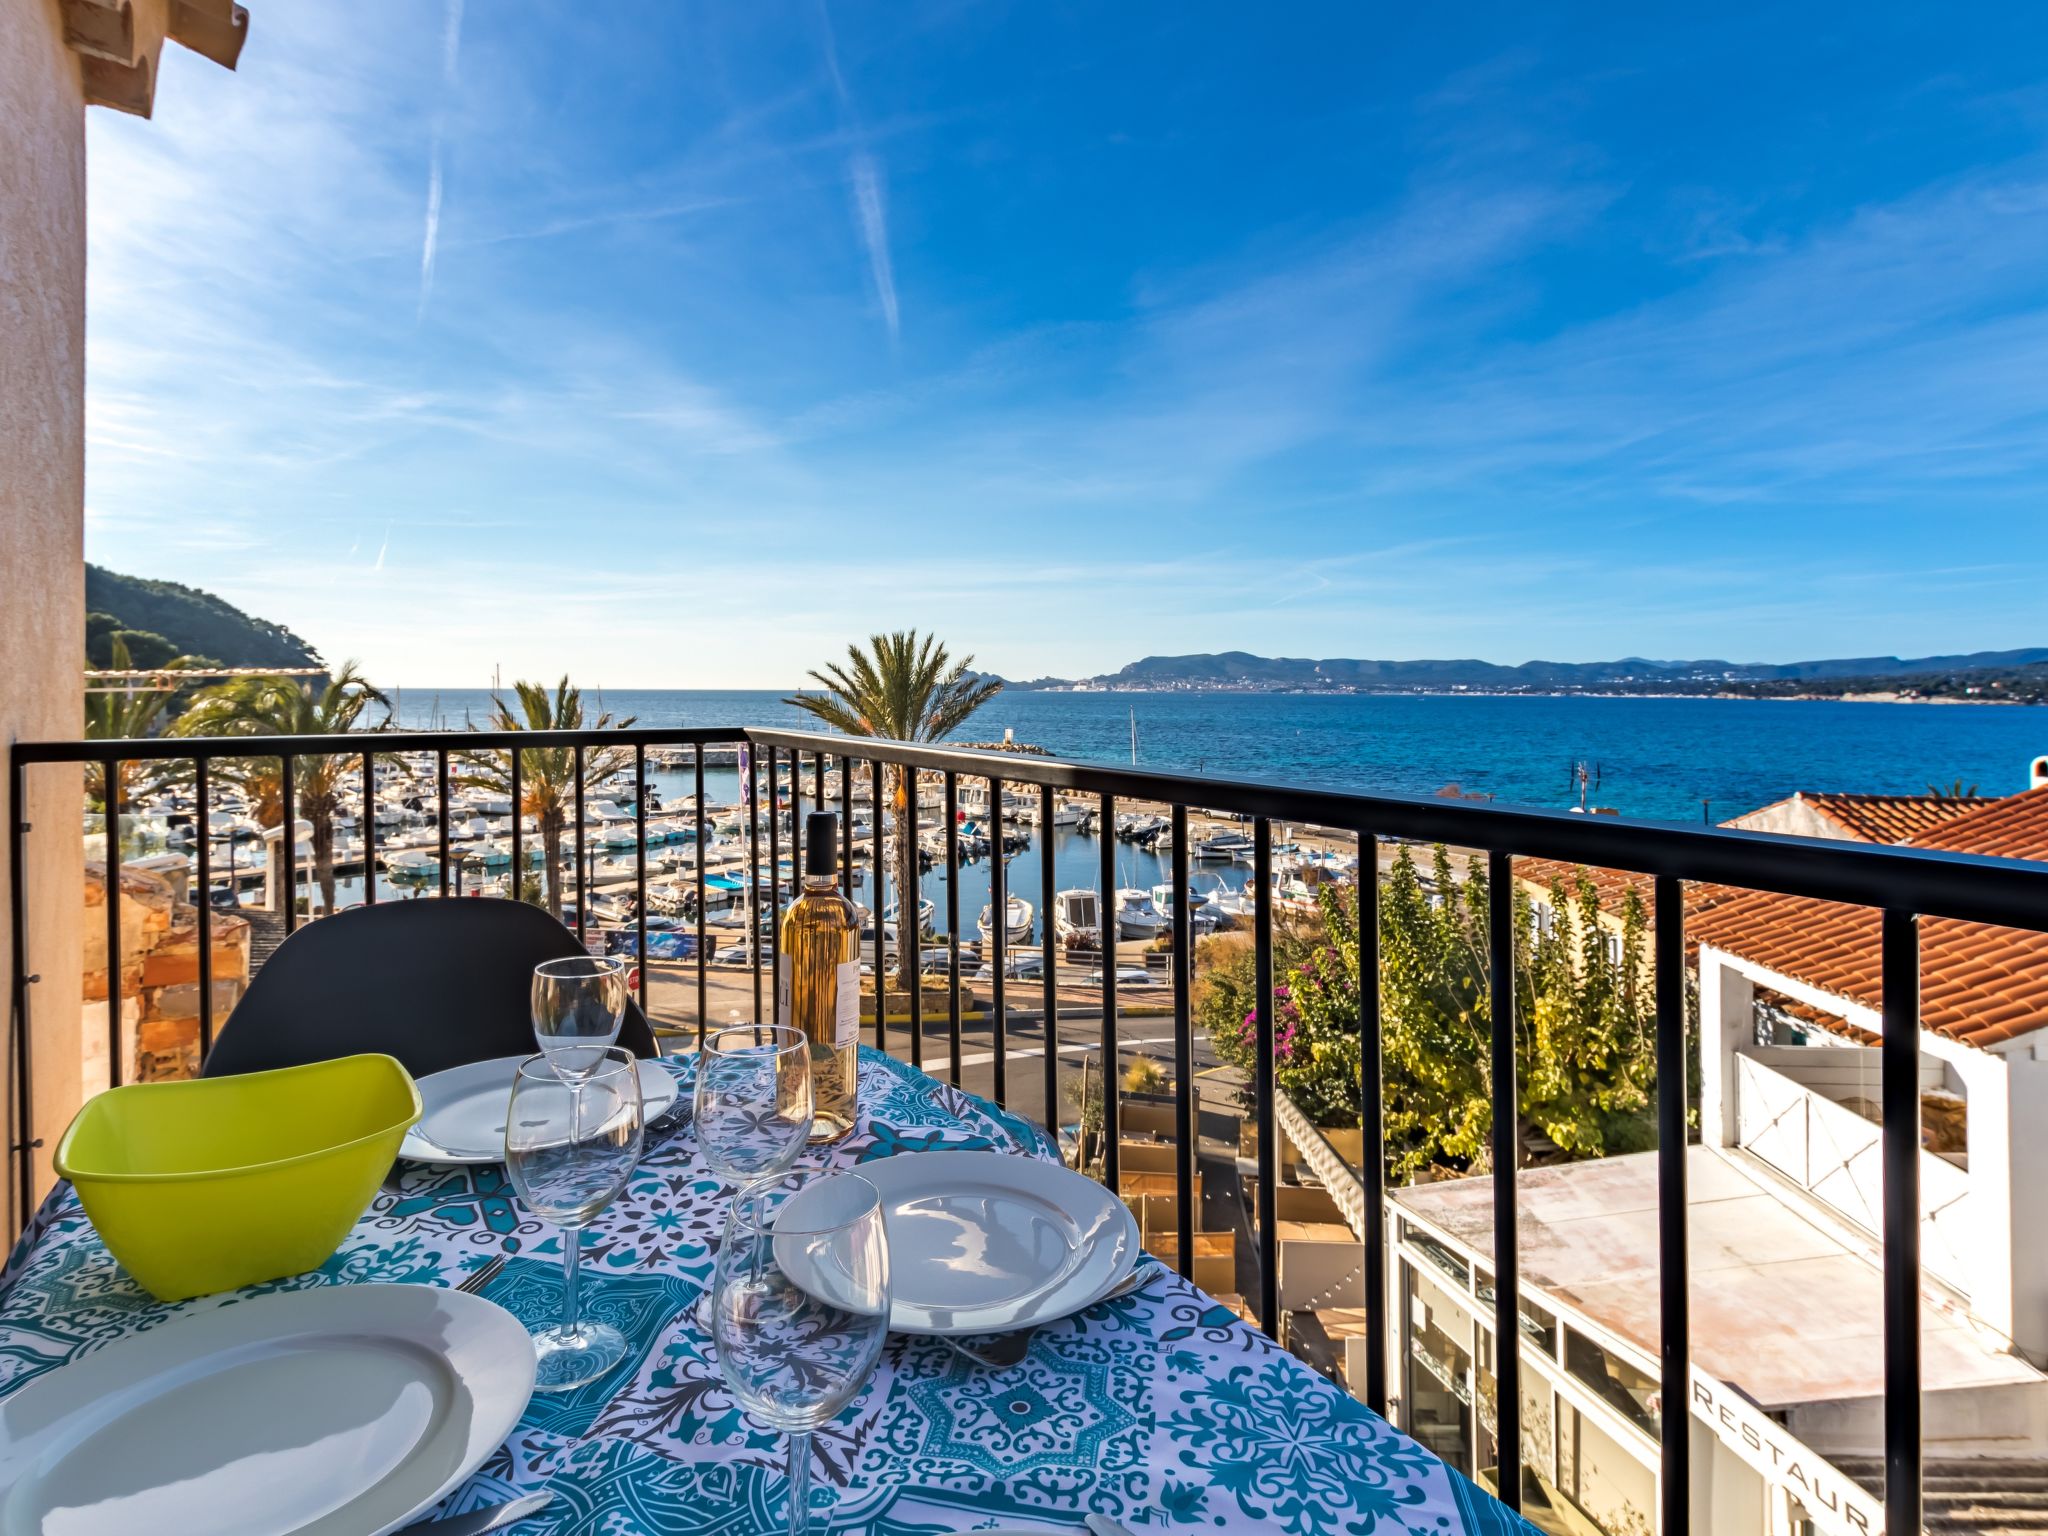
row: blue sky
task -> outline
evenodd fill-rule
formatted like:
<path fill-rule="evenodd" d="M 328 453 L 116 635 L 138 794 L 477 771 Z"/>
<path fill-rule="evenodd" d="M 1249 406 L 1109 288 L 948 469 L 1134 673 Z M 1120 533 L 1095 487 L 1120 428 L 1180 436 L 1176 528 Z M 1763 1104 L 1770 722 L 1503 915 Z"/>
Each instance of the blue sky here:
<path fill-rule="evenodd" d="M 1548 657 L 1912 654 L 2048 642 L 2048 7 L 1734 6 L 1655 16 L 1656 8 L 833 3 L 544 5 L 500 0 L 258 0 L 238 74 L 168 50 L 153 122 L 91 114 L 87 555 L 117 569 L 206 585 L 394 684 L 457 686 L 565 672 L 604 686 L 782 686 L 872 628 L 919 625 L 1012 677 L 1104 671 L 1145 653 L 1235 649 L 1292 655 Z"/>

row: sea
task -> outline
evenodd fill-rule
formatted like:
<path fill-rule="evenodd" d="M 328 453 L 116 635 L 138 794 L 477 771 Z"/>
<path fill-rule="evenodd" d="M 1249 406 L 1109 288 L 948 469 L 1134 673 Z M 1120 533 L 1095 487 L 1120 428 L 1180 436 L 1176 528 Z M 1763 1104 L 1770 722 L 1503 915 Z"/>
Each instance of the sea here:
<path fill-rule="evenodd" d="M 1433 794 L 1448 786 L 1508 803 L 1561 808 L 1579 803 L 1579 766 L 1587 770 L 1587 802 L 1633 816 L 1686 822 L 1721 821 L 1798 792 L 1926 793 L 1932 785 L 2001 795 L 2022 789 L 2032 757 L 2048 751 L 2048 710 L 2033 707 L 1570 696 L 1011 692 L 1000 694 L 957 735 L 964 741 L 1013 739 L 1073 759 L 1351 791 Z M 815 726 L 816 722 L 772 691 L 589 690 L 586 705 L 647 726 Z M 397 720 L 411 729 L 481 726 L 492 712 L 489 691 L 406 687 L 392 695 Z M 1099 843 L 1064 827 L 1054 831 L 1055 890 L 1100 885 Z M 1117 845 L 1117 886 L 1148 889 L 1170 878 L 1161 861 L 1139 847 Z M 990 891 L 986 861 L 961 870 L 961 928 L 970 938 Z M 1044 912 L 1037 853 L 1010 861 L 1008 889 Z M 708 768 L 706 797 L 717 805 L 738 801 L 737 774 Z M 663 802 L 688 794 L 687 774 L 650 771 L 650 785 Z M 938 932 L 949 931 L 944 875 L 925 874 L 921 893 L 936 903 Z M 1204 865 L 1197 886 L 1243 887 L 1247 869 Z M 420 887 L 380 875 L 379 893 L 406 895 Z M 342 901 L 361 899 L 360 880 L 341 882 Z M 856 896 L 867 900 L 865 870 L 855 874 Z"/>
<path fill-rule="evenodd" d="M 1346 791 L 1432 794 L 1450 785 L 1508 803 L 1559 808 L 1578 803 L 1577 765 L 1591 774 L 1589 801 L 1630 816 L 1717 823 L 1797 792 L 1920 793 L 1957 783 L 1990 795 L 2022 790 L 2031 759 L 2048 751 L 2048 709 L 2025 706 L 1598 696 L 1043 692 L 1012 690 L 1000 694 L 958 733 L 961 740 L 996 741 L 1006 734 L 1058 756 L 1165 771 L 1262 780 Z M 774 691 L 592 690 L 586 703 L 646 726 L 817 726 Z M 406 688 L 394 698 L 400 724 L 417 728 L 481 725 L 492 711 L 489 691 Z"/>

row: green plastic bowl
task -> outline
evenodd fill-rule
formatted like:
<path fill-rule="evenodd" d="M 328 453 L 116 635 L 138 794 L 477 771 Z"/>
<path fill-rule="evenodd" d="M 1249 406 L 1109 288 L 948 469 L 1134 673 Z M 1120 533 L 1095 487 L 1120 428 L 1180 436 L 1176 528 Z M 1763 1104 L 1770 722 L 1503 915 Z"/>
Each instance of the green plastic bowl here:
<path fill-rule="evenodd" d="M 125 1086 L 99 1094 L 82 1107 L 55 1150 L 54 1169 L 74 1184 L 89 1218 L 116 1259 L 153 1295 L 164 1302 L 227 1290 L 313 1269 L 325 1261 L 366 1209 L 423 1107 L 405 1067 L 387 1054 L 361 1054 L 303 1066 L 218 1078 Z"/>

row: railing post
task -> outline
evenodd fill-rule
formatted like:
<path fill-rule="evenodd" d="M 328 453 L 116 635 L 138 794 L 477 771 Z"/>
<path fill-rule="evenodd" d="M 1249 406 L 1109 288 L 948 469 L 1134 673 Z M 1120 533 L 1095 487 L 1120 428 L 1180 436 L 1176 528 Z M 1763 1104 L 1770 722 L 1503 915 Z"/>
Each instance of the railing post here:
<path fill-rule="evenodd" d="M 438 890 L 441 897 L 448 897 L 450 890 L 450 873 L 451 851 L 449 755 L 445 748 L 436 752 L 436 766 L 438 842 Z M 579 900 L 579 923 L 582 916 Z"/>
<path fill-rule="evenodd" d="M 361 825 L 363 848 L 364 903 L 372 906 L 377 902 L 376 829 L 376 815 L 374 755 L 366 750 L 362 755 L 362 806 Z M 514 895 L 518 894 L 518 822 L 517 755 L 514 751 L 513 828 Z"/>
<path fill-rule="evenodd" d="M 633 746 L 636 790 L 636 887 L 637 967 L 639 975 L 639 1002 L 644 1016 L 647 1011 L 651 967 L 647 938 L 647 890 L 646 867 L 647 859 L 646 806 L 647 794 L 645 746 L 637 743 Z"/>
<path fill-rule="evenodd" d="M 706 1037 L 708 1004 L 707 973 L 707 900 L 706 867 L 708 856 L 705 803 L 704 750 L 701 742 L 694 746 L 693 760 L 695 831 L 695 884 L 696 890 L 695 949 L 697 993 L 697 1044 L 701 1052 Z"/>
<path fill-rule="evenodd" d="M 1257 1137 L 1258 1194 L 1256 1205 L 1259 1266 L 1261 1326 L 1270 1337 L 1279 1337 L 1277 1254 L 1278 1123 L 1275 1102 L 1276 997 L 1273 946 L 1273 898 L 1271 828 L 1268 818 L 1258 817 L 1254 829 L 1254 930 L 1256 1010 L 1254 1096 L 1258 1116 Z"/>
<path fill-rule="evenodd" d="M 516 746 L 508 748 L 511 815 L 510 841 L 511 853 L 511 888 L 514 900 L 523 900 L 525 871 L 523 829 L 523 751 Z"/>
<path fill-rule="evenodd" d="M 16 1159 L 18 1225 L 25 1225 L 32 1214 L 34 1193 L 33 1152 L 41 1143 L 33 1134 L 33 1087 L 30 988 L 36 979 L 29 971 L 25 861 L 27 834 L 32 826 L 27 815 L 24 765 L 10 748 L 8 755 L 7 831 L 11 968 L 10 980 L 11 1030 L 14 1059 L 16 1137 L 9 1150 Z"/>
<path fill-rule="evenodd" d="M 948 906 L 949 982 L 948 1022 L 949 1032 L 949 1080 L 956 1089 L 962 1082 L 962 1047 L 960 964 L 960 930 L 961 924 L 959 890 L 960 860 L 958 830 L 957 774 L 949 769 L 945 776 L 945 853 L 947 864 L 946 890 Z"/>
<path fill-rule="evenodd" d="M 198 1012 L 200 1057 L 202 1062 L 210 1050 L 214 1031 L 213 1006 L 210 825 L 210 762 L 202 756 L 194 759 L 198 827 L 197 864 L 198 897 L 195 903 L 198 951 Z"/>
<path fill-rule="evenodd" d="M 280 852 L 283 856 L 285 931 L 288 935 L 297 929 L 297 878 L 296 833 L 297 808 L 296 755 L 287 753 L 280 758 L 282 820 L 280 830 Z M 445 851 L 442 862 L 445 883 Z"/>
<path fill-rule="evenodd" d="M 583 746 L 579 743 L 573 748 L 572 767 L 574 778 L 574 794 L 573 805 L 575 821 L 573 851 L 576 867 L 574 888 L 576 895 L 576 930 L 579 944 L 587 941 L 588 900 L 587 881 L 588 868 L 585 841 L 585 758 Z"/>
<path fill-rule="evenodd" d="M 884 766 L 880 756 L 871 760 L 871 796 L 872 800 L 871 857 L 873 871 L 871 920 L 873 924 L 873 966 L 875 990 L 875 1046 L 885 1052 L 888 1048 L 886 1004 L 886 962 L 883 915 L 888 885 L 885 850 L 885 825 L 886 807 Z"/>
<path fill-rule="evenodd" d="M 748 859 L 743 909 L 745 934 L 753 987 L 753 1021 L 763 1022 L 764 999 L 759 926 L 759 884 L 760 880 L 759 843 L 759 781 L 751 742 L 740 747 L 739 758 L 742 796 L 747 809 Z"/>
<path fill-rule="evenodd" d="M 1099 881 L 1098 912 L 1102 983 L 1102 1054 L 1100 1078 L 1103 1096 L 1104 1182 L 1113 1194 L 1120 1194 L 1120 1084 L 1118 1072 L 1118 1016 L 1117 1012 L 1114 823 L 1115 798 L 1105 792 L 1099 800 L 1102 830 L 1099 842 Z"/>
<path fill-rule="evenodd" d="M 1177 1220 L 1176 1225 L 1177 1270 L 1186 1279 L 1194 1274 L 1195 1216 L 1194 1178 L 1199 1128 L 1195 1091 L 1191 1011 L 1193 931 L 1187 806 L 1176 802 L 1171 809 L 1172 960 L 1176 1094 L 1175 1099 Z"/>
<path fill-rule="evenodd" d="M 990 1012 L 993 1049 L 992 1076 L 993 1099 L 1001 1106 L 1007 1102 L 1005 1031 L 1007 1005 L 1006 984 L 1007 952 L 1007 887 L 1006 824 L 1002 809 L 1002 780 L 992 774 L 987 781 L 993 826 L 991 860 L 990 935 L 984 953 L 991 955 L 992 993 Z"/>
<path fill-rule="evenodd" d="M 905 788 L 907 827 L 898 823 L 898 846 L 908 886 L 899 891 L 898 971 L 907 981 L 911 1066 L 923 1068 L 923 1032 L 921 943 L 922 872 L 921 863 L 920 793 L 916 770 L 905 765 L 897 770 Z"/>
<path fill-rule="evenodd" d="M 841 792 L 840 836 L 842 844 L 840 866 L 842 893 L 848 900 L 852 900 L 854 885 L 854 848 L 852 832 L 852 822 L 854 762 L 849 756 L 841 755 L 838 760 L 840 766 Z"/>
<path fill-rule="evenodd" d="M 767 749 L 766 773 L 769 850 L 768 867 L 770 927 L 768 942 L 773 995 L 780 997 L 780 920 L 781 916 L 780 887 L 780 823 L 777 749 L 771 745 Z M 754 922 L 758 920 L 758 876 L 754 895 L 756 906 L 750 915 Z"/>
<path fill-rule="evenodd" d="M 1917 915 L 1886 907 L 1881 925 L 1883 1234 L 1885 1378 L 1884 1422 L 1886 1530 L 1896 1536 L 1922 1530 L 1920 1220 L 1921 1110 L 1919 1080 L 1920 953 Z"/>
<path fill-rule="evenodd" d="M 1357 933 L 1360 990 L 1361 1162 L 1359 1173 L 1364 1194 L 1362 1272 L 1368 1318 L 1388 1304 L 1386 1281 L 1384 1103 L 1377 839 L 1363 832 L 1358 836 Z M 1384 1414 L 1387 1407 L 1387 1329 L 1374 1324 L 1366 1332 L 1366 1402 L 1376 1412 Z"/>
<path fill-rule="evenodd" d="M 1057 1137 L 1058 1115 L 1058 1036 L 1056 963 L 1058 947 L 1053 908 L 1056 882 L 1054 835 L 1055 798 L 1051 785 L 1040 785 L 1040 912 L 1042 1015 L 1042 1039 L 1044 1050 L 1044 1112 L 1046 1128 Z"/>
<path fill-rule="evenodd" d="M 1519 1309 L 1519 1264 L 1516 1184 L 1519 1155 L 1519 1105 L 1516 1044 L 1514 896 L 1512 857 L 1504 851 L 1493 851 L 1488 860 L 1492 1104 L 1493 1210 L 1495 1288 L 1494 1359 L 1498 1498 L 1515 1511 L 1521 1508 Z"/>
<path fill-rule="evenodd" d="M 121 776 L 119 759 L 111 754 L 103 760 L 104 785 L 105 897 L 104 909 L 106 933 L 109 1085 L 120 1086 L 123 1081 L 122 1016 L 124 997 L 121 947 L 119 814 Z M 287 817 L 291 802 L 286 801 Z"/>
<path fill-rule="evenodd" d="M 1685 1002 L 1684 911 L 1682 882 L 1661 875 L 1655 879 L 1653 898 L 1658 1136 L 1658 1205 L 1660 1309 L 1661 1449 L 1659 1481 L 1663 1532 L 1676 1533 L 1688 1529 L 1690 1476 L 1689 1294 L 1687 1177 L 1688 1125 L 1688 1050 Z"/>

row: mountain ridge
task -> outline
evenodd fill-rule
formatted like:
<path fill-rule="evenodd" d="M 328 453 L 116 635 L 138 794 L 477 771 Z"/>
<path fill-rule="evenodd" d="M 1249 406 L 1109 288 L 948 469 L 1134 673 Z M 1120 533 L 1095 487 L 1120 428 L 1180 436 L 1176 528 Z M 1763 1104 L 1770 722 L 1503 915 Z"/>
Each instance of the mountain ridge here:
<path fill-rule="evenodd" d="M 1263 657 L 1244 651 L 1144 657 L 1114 672 L 1071 681 L 1043 679 L 1022 686 L 1049 688 L 1380 691 L 1507 690 L 1704 691 L 1726 684 L 1787 684 L 1909 679 L 1961 673 L 1990 674 L 2048 667 L 2048 646 L 1925 657 L 1844 657 L 1776 663 L 1735 663 L 1723 659 L 1663 660 L 1635 657 L 1593 662 L 1530 661 L 1510 665 L 1468 657 L 1399 661 L 1382 659 Z"/>

